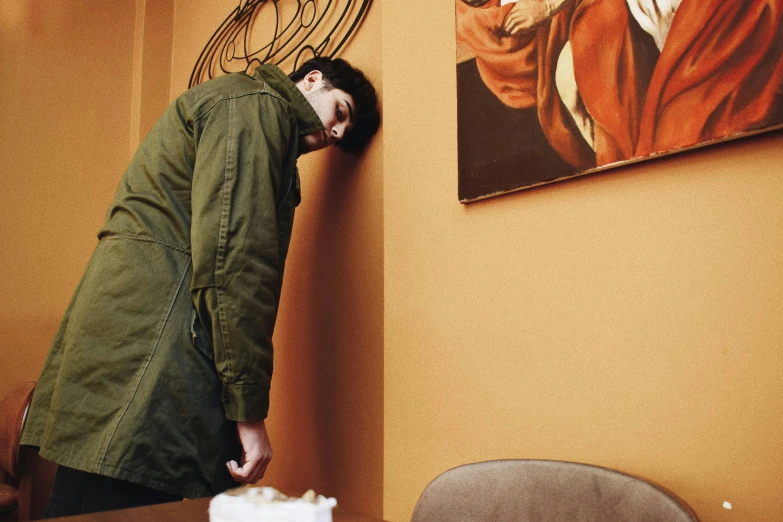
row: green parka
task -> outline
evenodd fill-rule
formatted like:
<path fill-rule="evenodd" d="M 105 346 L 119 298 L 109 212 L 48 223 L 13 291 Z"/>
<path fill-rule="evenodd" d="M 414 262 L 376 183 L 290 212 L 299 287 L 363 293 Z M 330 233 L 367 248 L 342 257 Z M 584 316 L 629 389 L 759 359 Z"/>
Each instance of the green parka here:
<path fill-rule="evenodd" d="M 272 336 L 299 187 L 296 165 L 299 136 L 323 129 L 322 122 L 298 88 L 275 66 L 263 65 L 253 75 L 231 74 L 210 80 L 185 92 L 167 109 L 140 146 L 122 180 L 99 236 L 99 241 L 60 326 L 36 389 L 21 443 L 39 447 L 42 457 L 69 467 L 126 480 L 187 497 L 210 496 L 235 485 L 224 464 L 241 456 L 235 421 L 264 419 L 267 415 L 272 364 Z"/>

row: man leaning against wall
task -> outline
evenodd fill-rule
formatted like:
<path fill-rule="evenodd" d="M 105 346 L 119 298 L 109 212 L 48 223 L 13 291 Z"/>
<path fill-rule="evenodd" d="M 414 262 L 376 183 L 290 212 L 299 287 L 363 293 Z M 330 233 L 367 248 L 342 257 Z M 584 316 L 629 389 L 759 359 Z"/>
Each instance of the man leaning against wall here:
<path fill-rule="evenodd" d="M 313 58 L 288 77 L 273 65 L 260 65 L 252 75 L 237 73 L 210 80 L 183 93 L 164 113 L 137 150 L 118 188 L 97 245 L 59 328 L 36 388 L 22 441 L 59 466 L 45 517 L 66 516 L 213 495 L 241 483 L 254 483 L 263 476 L 272 455 L 265 425 L 272 372 L 272 339 L 295 210 L 301 197 L 296 162 L 299 155 L 335 145 L 349 152 L 360 153 L 377 130 L 380 122 L 375 91 L 363 74 L 342 59 Z"/>

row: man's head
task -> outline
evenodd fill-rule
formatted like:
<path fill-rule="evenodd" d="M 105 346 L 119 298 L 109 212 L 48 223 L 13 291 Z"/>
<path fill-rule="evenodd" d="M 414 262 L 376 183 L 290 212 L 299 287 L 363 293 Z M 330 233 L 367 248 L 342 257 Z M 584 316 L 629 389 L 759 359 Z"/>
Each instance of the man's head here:
<path fill-rule="evenodd" d="M 333 144 L 350 153 L 359 153 L 378 129 L 380 122 L 375 89 L 362 72 L 354 68 L 346 60 L 317 57 L 307 61 L 289 76 L 303 93 L 323 122 L 326 131 L 306 135 L 303 142 L 307 152 L 317 150 Z"/>

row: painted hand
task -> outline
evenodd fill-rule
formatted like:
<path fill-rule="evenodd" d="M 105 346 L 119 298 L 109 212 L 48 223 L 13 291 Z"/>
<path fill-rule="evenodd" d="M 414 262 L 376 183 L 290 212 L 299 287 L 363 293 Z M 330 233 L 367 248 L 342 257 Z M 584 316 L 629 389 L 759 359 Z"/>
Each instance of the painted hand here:
<path fill-rule="evenodd" d="M 552 10 L 546 1 L 542 0 L 518 0 L 506 16 L 503 22 L 502 28 L 505 33 L 510 36 L 534 29 L 546 22 L 550 18 Z"/>

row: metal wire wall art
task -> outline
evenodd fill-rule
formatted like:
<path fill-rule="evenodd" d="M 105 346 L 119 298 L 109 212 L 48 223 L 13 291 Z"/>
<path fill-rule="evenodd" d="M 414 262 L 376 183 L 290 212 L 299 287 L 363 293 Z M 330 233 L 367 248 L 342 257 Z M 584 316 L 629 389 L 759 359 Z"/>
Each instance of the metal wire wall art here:
<path fill-rule="evenodd" d="M 262 63 L 271 63 L 291 72 L 308 59 L 318 56 L 334 57 L 349 39 L 360 24 L 372 0 L 240 0 L 239 4 L 217 29 L 202 51 L 192 72 L 189 83 L 189 88 L 223 73 L 236 72 L 249 72 Z"/>

